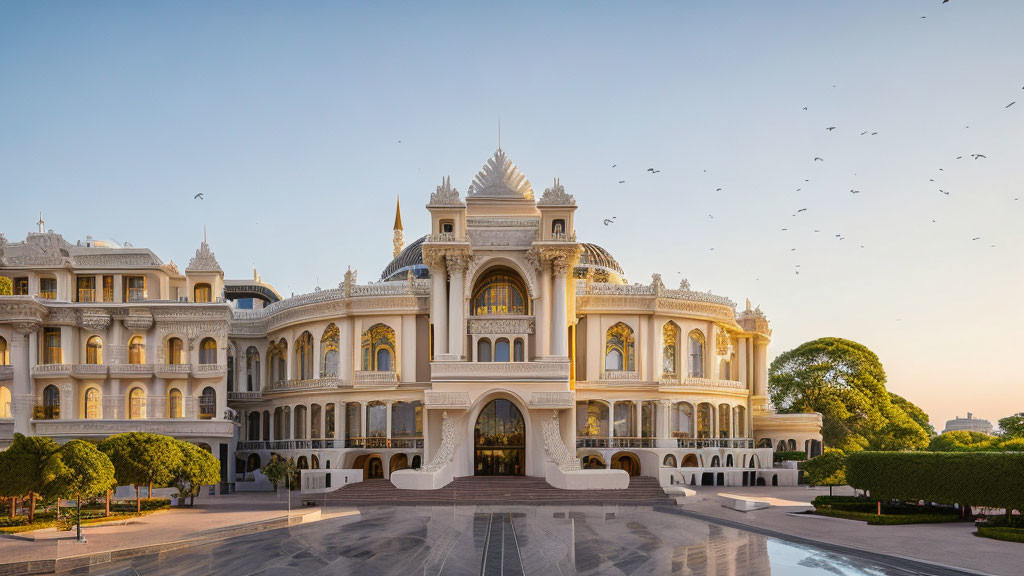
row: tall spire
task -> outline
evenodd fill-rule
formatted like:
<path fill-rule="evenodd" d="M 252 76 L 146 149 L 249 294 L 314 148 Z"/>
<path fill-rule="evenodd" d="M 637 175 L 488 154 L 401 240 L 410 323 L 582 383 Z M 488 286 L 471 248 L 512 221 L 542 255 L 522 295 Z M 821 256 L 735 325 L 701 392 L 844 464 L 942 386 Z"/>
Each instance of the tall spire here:
<path fill-rule="evenodd" d="M 45 226 L 45 222 L 43 219 L 42 213 L 40 210 L 39 216 L 39 220 L 37 223 L 37 229 L 38 233 L 42 234 L 46 232 Z"/>
<path fill-rule="evenodd" d="M 396 197 L 396 213 L 394 225 L 394 229 L 393 244 L 394 248 L 393 253 L 393 257 L 397 258 L 397 257 L 401 252 L 404 246 L 403 229 L 400 211 L 400 198 Z"/>

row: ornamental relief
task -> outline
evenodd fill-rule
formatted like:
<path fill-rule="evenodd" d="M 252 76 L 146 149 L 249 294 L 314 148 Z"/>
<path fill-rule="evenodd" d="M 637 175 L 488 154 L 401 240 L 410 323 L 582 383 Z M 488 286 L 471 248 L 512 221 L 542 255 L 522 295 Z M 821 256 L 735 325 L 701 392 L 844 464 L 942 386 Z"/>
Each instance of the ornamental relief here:
<path fill-rule="evenodd" d="M 536 284 L 536 267 L 529 259 L 529 252 L 510 252 L 483 254 L 475 254 L 471 261 L 466 275 L 467 287 L 466 296 L 471 298 L 471 291 L 481 271 L 494 265 L 502 264 L 502 260 L 510 261 L 513 265 L 510 267 L 518 272 L 526 284 L 529 298 L 534 299 L 540 297 Z"/>
<path fill-rule="evenodd" d="M 519 247 L 526 248 L 537 238 L 537 228 L 529 229 L 518 228 L 512 229 L 488 228 L 490 229 L 469 229 L 468 234 L 471 244 L 475 247 Z"/>
<path fill-rule="evenodd" d="M 470 317 L 468 320 L 468 334 L 534 334 L 535 321 L 533 317 L 523 318 L 486 318 Z"/>

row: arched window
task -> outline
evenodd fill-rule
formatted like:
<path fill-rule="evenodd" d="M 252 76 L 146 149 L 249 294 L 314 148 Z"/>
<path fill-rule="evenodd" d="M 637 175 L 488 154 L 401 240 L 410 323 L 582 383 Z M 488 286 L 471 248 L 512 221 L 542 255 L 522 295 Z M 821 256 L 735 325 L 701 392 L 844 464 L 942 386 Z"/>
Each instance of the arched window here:
<path fill-rule="evenodd" d="M 346 426 L 345 433 L 346 447 L 357 447 L 357 438 L 361 437 L 362 408 L 360 402 L 347 402 L 345 405 L 345 420 Z"/>
<path fill-rule="evenodd" d="M 362 371 L 392 371 L 396 345 L 395 332 L 392 328 L 384 324 L 379 323 L 372 326 L 362 334 L 361 348 L 362 352 Z"/>
<path fill-rule="evenodd" d="M 294 428 L 292 438 L 300 440 L 306 439 L 305 433 L 307 428 L 306 423 L 308 410 L 305 405 L 299 405 L 294 408 L 293 423 Z"/>
<path fill-rule="evenodd" d="M 724 358 L 720 360 L 719 367 L 719 371 L 718 378 L 722 380 L 730 380 L 730 361 Z"/>
<path fill-rule="evenodd" d="M 524 315 L 528 313 L 528 301 L 525 297 L 526 292 L 525 287 L 518 274 L 507 268 L 495 268 L 478 281 L 474 290 L 472 300 L 473 304 L 472 315 Z"/>
<path fill-rule="evenodd" d="M 205 365 L 217 364 L 217 342 L 212 338 L 203 338 L 200 345 L 199 363 Z"/>
<path fill-rule="evenodd" d="M 8 419 L 12 417 L 11 412 L 11 392 L 6 386 L 0 386 L 0 418 Z"/>
<path fill-rule="evenodd" d="M 340 363 L 339 348 L 340 339 L 339 330 L 335 324 L 331 323 L 327 327 L 324 332 L 321 339 L 321 377 L 337 377 Z"/>
<path fill-rule="evenodd" d="M 129 392 L 129 419 L 146 419 L 146 408 L 147 400 L 145 391 L 142 388 L 136 387 Z"/>
<path fill-rule="evenodd" d="M 86 349 L 86 364 L 92 364 L 97 365 L 103 363 L 103 346 L 102 339 L 98 336 L 94 336 L 88 339 Z"/>
<path fill-rule="evenodd" d="M 367 429 L 366 427 L 367 437 L 386 437 L 387 433 L 387 410 L 385 402 L 381 401 L 370 401 L 366 406 Z"/>
<path fill-rule="evenodd" d="M 206 387 L 201 394 L 199 400 L 199 419 L 212 419 L 215 417 L 216 409 L 216 393 L 214 387 Z"/>
<path fill-rule="evenodd" d="M 265 410 L 262 414 L 262 441 L 270 441 L 271 423 L 270 411 Z"/>
<path fill-rule="evenodd" d="M 492 362 L 492 348 L 489 339 L 483 338 L 477 342 L 477 362 Z"/>
<path fill-rule="evenodd" d="M 129 342 L 129 364 L 145 364 L 146 360 L 145 355 L 145 346 L 143 338 L 140 336 L 133 336 Z"/>
<path fill-rule="evenodd" d="M 313 375 L 313 354 L 312 350 L 313 344 L 313 340 L 312 336 L 308 331 L 304 331 L 295 342 L 296 379 L 301 380 L 305 380 L 312 379 Z"/>
<path fill-rule="evenodd" d="M 10 365 L 9 353 L 8 344 L 5 338 L 0 335 L 0 366 L 6 366 Z"/>
<path fill-rule="evenodd" d="M 43 419 L 58 419 L 60 416 L 60 394 L 59 390 L 56 386 L 51 384 L 46 386 L 43 391 L 43 411 L 42 415 Z"/>
<path fill-rule="evenodd" d="M 712 438 L 713 415 L 714 409 L 711 403 L 700 403 L 697 408 L 697 438 Z"/>
<path fill-rule="evenodd" d="M 99 388 L 90 388 L 86 391 L 85 400 L 85 419 L 102 419 L 101 398 L 101 394 Z"/>
<path fill-rule="evenodd" d="M 655 400 L 642 401 L 641 408 L 641 436 L 645 438 L 653 438 L 657 437 L 659 402 Z"/>
<path fill-rule="evenodd" d="M 260 414 L 257 410 L 248 414 L 247 427 L 247 439 L 250 441 L 255 441 L 259 440 L 260 428 Z"/>
<path fill-rule="evenodd" d="M 594 400 L 577 402 L 577 437 L 590 438 L 607 438 L 609 427 L 609 406 L 604 402 Z"/>
<path fill-rule="evenodd" d="M 746 411 L 743 405 L 734 407 L 733 411 L 734 413 L 734 424 L 733 426 L 735 437 L 742 438 L 746 436 Z"/>
<path fill-rule="evenodd" d="M 167 340 L 167 364 L 185 364 L 184 349 L 183 344 L 181 339 L 174 337 Z"/>
<path fill-rule="evenodd" d="M 283 337 L 277 342 L 271 342 L 267 350 L 268 360 L 268 382 L 281 382 L 287 380 L 286 362 L 287 352 L 287 344 Z"/>
<path fill-rule="evenodd" d="M 510 355 L 510 345 L 509 340 L 505 338 L 501 338 L 495 342 L 494 355 L 494 362 L 508 362 L 511 360 Z"/>
<path fill-rule="evenodd" d="M 206 283 L 200 283 L 194 285 L 194 303 L 210 303 L 212 300 L 212 289 L 210 284 Z"/>
<path fill-rule="evenodd" d="M 522 338 L 517 338 L 514 343 L 513 348 L 513 362 L 523 362 L 525 357 L 524 342 Z"/>
<path fill-rule="evenodd" d="M 633 332 L 626 324 L 619 322 L 608 329 L 606 338 L 605 371 L 634 371 L 635 346 Z"/>
<path fill-rule="evenodd" d="M 676 466 L 676 460 L 675 456 L 671 454 L 667 454 L 664 458 L 663 462 L 663 466 L 675 468 Z"/>
<path fill-rule="evenodd" d="M 173 389 L 169 391 L 168 400 L 168 418 L 183 418 L 183 409 L 182 394 L 179 389 Z"/>
<path fill-rule="evenodd" d="M 663 378 L 670 380 L 678 378 L 678 350 L 677 346 L 680 332 L 679 328 L 674 322 L 670 321 L 663 326 Z"/>
<path fill-rule="evenodd" d="M 722 438 L 731 438 L 731 426 L 730 428 L 731 414 L 731 410 L 729 404 L 720 404 L 718 408 L 719 416 L 719 436 Z"/>
<path fill-rule="evenodd" d="M 325 438 L 330 439 L 334 439 L 336 434 L 336 408 L 334 403 L 327 403 L 325 410 Z"/>
<path fill-rule="evenodd" d="M 636 404 L 632 401 L 619 401 L 614 404 L 614 437 L 630 438 L 636 437 Z"/>
<path fill-rule="evenodd" d="M 693 427 L 693 407 L 690 403 L 684 402 L 676 402 L 672 408 L 672 414 L 673 436 L 680 438 L 692 438 L 694 434 Z"/>
<path fill-rule="evenodd" d="M 698 330 L 694 330 L 689 333 L 688 342 L 689 340 L 689 377 L 696 378 L 704 378 L 704 355 L 705 339 L 703 333 Z"/>
<path fill-rule="evenodd" d="M 247 391 L 256 391 L 260 390 L 260 362 L 259 353 L 256 347 L 250 346 L 246 352 Z"/>

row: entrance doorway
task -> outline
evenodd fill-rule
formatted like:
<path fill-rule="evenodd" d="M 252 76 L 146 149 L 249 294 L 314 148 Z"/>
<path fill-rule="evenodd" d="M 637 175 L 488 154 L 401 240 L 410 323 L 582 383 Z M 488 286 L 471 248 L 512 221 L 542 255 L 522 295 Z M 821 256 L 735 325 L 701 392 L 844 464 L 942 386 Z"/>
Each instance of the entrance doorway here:
<path fill-rule="evenodd" d="M 525 422 L 519 409 L 508 399 L 495 399 L 487 404 L 480 413 L 475 425 L 474 456 L 474 476 L 520 476 L 525 474 Z"/>
<path fill-rule="evenodd" d="M 611 461 L 611 468 L 625 470 L 631 477 L 640 475 L 641 469 L 639 460 L 636 455 L 630 452 L 619 452 L 612 456 Z"/>

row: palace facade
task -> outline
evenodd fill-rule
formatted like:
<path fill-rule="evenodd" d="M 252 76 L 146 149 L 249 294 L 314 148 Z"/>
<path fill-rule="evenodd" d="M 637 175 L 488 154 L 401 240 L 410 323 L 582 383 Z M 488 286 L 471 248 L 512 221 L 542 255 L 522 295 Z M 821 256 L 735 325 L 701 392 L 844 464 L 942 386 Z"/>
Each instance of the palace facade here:
<path fill-rule="evenodd" d="M 99 440 L 113 433 L 140 430 L 171 435 L 207 447 L 221 462 L 225 488 L 244 485 L 273 454 L 294 458 L 301 469 L 357 469 L 363 478 L 429 476 L 428 488 L 465 475 L 526 475 L 552 477 L 552 470 L 616 469 L 669 482 L 739 484 L 780 481 L 771 459 L 774 449 L 821 451 L 820 414 L 774 414 L 766 399 L 769 322 L 762 312 L 748 303 L 740 312 L 729 298 L 691 290 L 687 282 L 669 289 L 656 274 L 648 284 L 628 284 L 623 269 L 604 248 L 577 240 L 573 223 L 577 202 L 556 179 L 537 200 L 529 181 L 499 148 L 474 179 L 463 199 L 447 178 L 429 198 L 431 231 L 405 246 L 400 214 L 396 214 L 393 258 L 376 282 L 361 284 L 351 269 L 338 287 L 284 299 L 255 273 L 253 280 L 228 280 L 205 239 L 183 272 L 146 249 L 91 240 L 71 244 L 42 223 L 21 242 L 9 243 L 0 235 L 0 275 L 11 278 L 14 295 L 0 296 L 0 448 L 16 433 Z"/>

